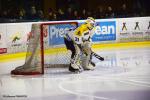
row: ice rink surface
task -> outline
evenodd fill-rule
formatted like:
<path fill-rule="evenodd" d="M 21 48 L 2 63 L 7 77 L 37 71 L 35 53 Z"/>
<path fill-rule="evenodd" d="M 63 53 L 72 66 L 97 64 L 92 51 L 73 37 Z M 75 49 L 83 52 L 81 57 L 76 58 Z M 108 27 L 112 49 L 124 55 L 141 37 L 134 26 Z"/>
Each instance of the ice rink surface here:
<path fill-rule="evenodd" d="M 105 50 L 101 50 L 96 52 L 105 58 L 105 61 L 100 61 L 93 57 L 93 60 L 96 64 L 95 70 L 91 71 L 84 71 L 78 74 L 69 73 L 68 69 L 46 69 L 46 74 L 42 75 L 32 76 L 11 76 L 9 72 L 16 67 L 23 64 L 24 62 L 23 60 L 13 61 L 2 63 L 0 63 L 0 100 L 150 100 L 150 47 L 143 48 L 136 48 Z"/>

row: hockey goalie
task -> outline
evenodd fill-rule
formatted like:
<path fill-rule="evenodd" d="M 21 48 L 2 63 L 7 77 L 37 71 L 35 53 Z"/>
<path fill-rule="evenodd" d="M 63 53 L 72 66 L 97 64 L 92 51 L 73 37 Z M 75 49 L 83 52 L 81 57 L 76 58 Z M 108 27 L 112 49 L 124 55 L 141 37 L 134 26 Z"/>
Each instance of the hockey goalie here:
<path fill-rule="evenodd" d="M 95 66 L 92 62 L 91 60 L 92 58 L 92 54 L 91 47 L 92 41 L 91 39 L 93 35 L 96 23 L 94 18 L 90 17 L 88 17 L 85 23 L 84 23 L 74 30 L 75 29 L 71 29 L 74 31 L 69 33 L 64 37 L 64 41 L 68 50 L 71 50 L 72 53 L 71 58 L 69 69 L 69 71 L 74 72 L 80 72 L 82 68 L 85 70 L 92 70 L 96 67 Z M 103 61 L 103 58 L 102 59 Z"/>

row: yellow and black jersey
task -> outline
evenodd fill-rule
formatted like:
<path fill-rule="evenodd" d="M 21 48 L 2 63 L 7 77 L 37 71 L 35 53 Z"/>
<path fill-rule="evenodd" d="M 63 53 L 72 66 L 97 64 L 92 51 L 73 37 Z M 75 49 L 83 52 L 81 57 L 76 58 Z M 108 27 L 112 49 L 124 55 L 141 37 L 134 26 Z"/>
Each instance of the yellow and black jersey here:
<path fill-rule="evenodd" d="M 79 26 L 79 27 L 74 30 L 70 29 L 72 30 L 68 32 L 64 37 L 68 40 L 74 41 L 76 44 L 81 44 L 85 41 L 91 41 L 91 36 L 92 38 L 94 28 L 91 30 L 89 29 L 86 23 L 83 24 Z"/>
<path fill-rule="evenodd" d="M 83 24 L 77 28 L 74 32 L 75 35 L 80 37 L 81 36 L 82 36 L 89 31 L 89 30 L 86 24 Z"/>
<path fill-rule="evenodd" d="M 92 33 L 91 34 L 92 30 L 89 29 L 86 23 L 85 23 L 81 25 L 74 31 L 73 36 L 74 34 L 74 39 L 75 43 L 80 44 L 84 42 L 85 41 L 89 41 L 91 39 Z"/>

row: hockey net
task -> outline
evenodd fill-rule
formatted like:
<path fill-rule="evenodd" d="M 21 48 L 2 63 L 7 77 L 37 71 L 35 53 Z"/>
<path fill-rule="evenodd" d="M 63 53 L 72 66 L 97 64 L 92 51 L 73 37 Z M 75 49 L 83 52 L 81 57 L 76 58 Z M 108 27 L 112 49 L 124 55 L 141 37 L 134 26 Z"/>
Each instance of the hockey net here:
<path fill-rule="evenodd" d="M 63 35 L 71 28 L 73 28 L 77 27 L 77 22 L 55 22 L 51 22 L 49 23 L 37 23 L 32 25 L 31 33 L 28 40 L 28 44 L 26 56 L 25 63 L 24 65 L 18 67 L 11 71 L 11 74 L 16 75 L 33 75 L 44 74 L 44 69 L 47 68 L 68 67 L 68 66 L 70 62 L 70 57 L 71 53 L 65 48 Z"/>

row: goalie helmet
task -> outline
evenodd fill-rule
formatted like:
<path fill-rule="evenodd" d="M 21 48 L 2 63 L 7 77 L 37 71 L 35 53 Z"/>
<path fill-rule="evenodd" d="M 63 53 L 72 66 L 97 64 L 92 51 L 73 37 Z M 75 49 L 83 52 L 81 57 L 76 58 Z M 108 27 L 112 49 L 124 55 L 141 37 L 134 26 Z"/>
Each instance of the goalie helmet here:
<path fill-rule="evenodd" d="M 88 17 L 85 23 L 86 23 L 88 27 L 90 30 L 94 28 L 96 23 L 94 18 L 92 17 Z"/>

